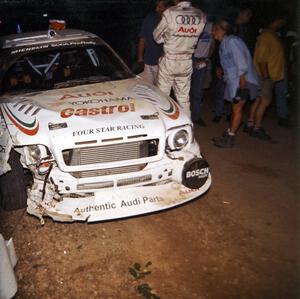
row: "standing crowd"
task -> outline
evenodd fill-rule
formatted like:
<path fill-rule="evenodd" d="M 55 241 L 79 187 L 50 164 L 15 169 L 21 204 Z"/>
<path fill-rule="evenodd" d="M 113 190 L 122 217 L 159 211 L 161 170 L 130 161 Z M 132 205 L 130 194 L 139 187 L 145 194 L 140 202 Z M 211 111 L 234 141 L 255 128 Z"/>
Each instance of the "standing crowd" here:
<path fill-rule="evenodd" d="M 282 10 L 270 12 L 265 19 L 266 23 L 261 29 L 259 33 L 249 24 L 254 12 L 248 7 L 240 8 L 238 15 L 233 23 L 223 18 L 213 23 L 205 12 L 192 6 L 190 1 L 174 1 L 158 0 L 156 4 L 156 10 L 145 17 L 140 33 L 135 70 L 146 81 L 157 86 L 160 90 L 168 95 L 172 93 L 178 103 L 192 120 L 195 125 L 206 126 L 203 120 L 201 108 L 205 89 L 212 83 L 214 92 L 214 114 L 213 122 L 219 122 L 224 114 L 230 123 L 228 128 L 218 137 L 213 138 L 214 145 L 221 148 L 233 147 L 235 143 L 235 135 L 243 123 L 243 111 L 249 106 L 247 120 L 244 124 L 243 131 L 254 137 L 270 142 L 271 137 L 266 133 L 262 125 L 265 113 L 271 103 L 274 93 L 280 125 L 289 126 L 287 98 L 287 67 L 285 51 L 280 34 L 280 29 L 286 24 L 286 16 Z"/>

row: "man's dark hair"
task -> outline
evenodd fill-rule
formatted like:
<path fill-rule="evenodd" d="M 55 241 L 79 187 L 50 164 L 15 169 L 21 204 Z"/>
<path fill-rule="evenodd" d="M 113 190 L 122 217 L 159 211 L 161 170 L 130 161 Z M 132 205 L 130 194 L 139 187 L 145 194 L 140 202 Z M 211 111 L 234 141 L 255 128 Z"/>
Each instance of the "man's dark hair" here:
<path fill-rule="evenodd" d="M 174 5 L 174 1 L 172 0 L 157 0 L 157 2 L 163 2 L 164 6 L 169 7 Z"/>
<path fill-rule="evenodd" d="M 253 7 L 249 5 L 243 4 L 239 6 L 239 12 L 242 12 L 247 11 L 251 13 L 255 12 L 254 11 Z"/>
<path fill-rule="evenodd" d="M 226 35 L 228 35 L 232 33 L 232 27 L 229 21 L 225 20 L 226 19 L 222 19 L 217 21 L 214 23 L 214 25 L 219 27 L 223 30 L 225 31 Z"/>
<path fill-rule="evenodd" d="M 282 19 L 282 20 L 287 19 L 287 14 L 284 8 L 279 6 L 275 6 L 277 7 L 271 8 L 268 12 L 268 13 L 265 17 L 265 26 L 272 24 L 275 20 Z"/>

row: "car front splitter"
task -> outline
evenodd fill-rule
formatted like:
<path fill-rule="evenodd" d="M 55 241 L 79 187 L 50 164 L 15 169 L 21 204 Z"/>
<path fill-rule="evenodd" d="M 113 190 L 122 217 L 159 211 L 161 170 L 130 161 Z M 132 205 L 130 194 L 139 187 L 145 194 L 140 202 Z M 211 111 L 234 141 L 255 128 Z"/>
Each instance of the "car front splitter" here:
<path fill-rule="evenodd" d="M 38 203 L 33 201 L 29 200 L 27 209 L 28 213 L 37 216 L 43 224 L 43 217 L 48 216 L 57 221 L 67 222 L 82 221 L 93 222 L 124 218 L 134 216 L 151 213 L 171 208 L 182 204 L 192 200 L 205 193 L 209 188 L 211 184 L 211 176 L 209 175 L 205 183 L 198 189 L 192 189 L 188 188 L 183 185 L 176 182 L 171 182 L 161 185 L 137 187 L 133 188 L 101 191 L 95 193 L 94 196 L 74 198 L 66 197 L 60 201 L 53 199 L 49 199 Z"/>

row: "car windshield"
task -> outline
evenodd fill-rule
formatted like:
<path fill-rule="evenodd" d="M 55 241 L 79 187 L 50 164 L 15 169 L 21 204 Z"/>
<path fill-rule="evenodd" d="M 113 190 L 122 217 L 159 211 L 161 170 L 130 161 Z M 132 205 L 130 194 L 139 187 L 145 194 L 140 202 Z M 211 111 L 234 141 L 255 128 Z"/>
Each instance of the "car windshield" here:
<path fill-rule="evenodd" d="M 134 76 L 130 71 L 110 49 L 104 45 L 96 45 L 94 46 L 58 49 L 50 51 L 38 52 L 25 54 L 12 64 L 4 74 L 1 81 L 1 93 L 10 92 L 27 92 L 57 88 L 61 88 L 85 84 L 126 79 Z"/>

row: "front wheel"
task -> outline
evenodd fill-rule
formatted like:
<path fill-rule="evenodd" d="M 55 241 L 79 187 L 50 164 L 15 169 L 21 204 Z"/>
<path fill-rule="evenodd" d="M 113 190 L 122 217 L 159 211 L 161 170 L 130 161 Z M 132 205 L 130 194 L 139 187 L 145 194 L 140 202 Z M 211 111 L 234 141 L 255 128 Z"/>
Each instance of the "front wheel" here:
<path fill-rule="evenodd" d="M 11 167 L 11 171 L 8 172 L 0 176 L 0 205 L 3 209 L 8 210 L 15 210 L 27 207 L 27 199 L 26 182 L 24 172 L 24 170 L 20 161 L 20 154 L 15 151 L 12 148 L 8 162 Z"/>

